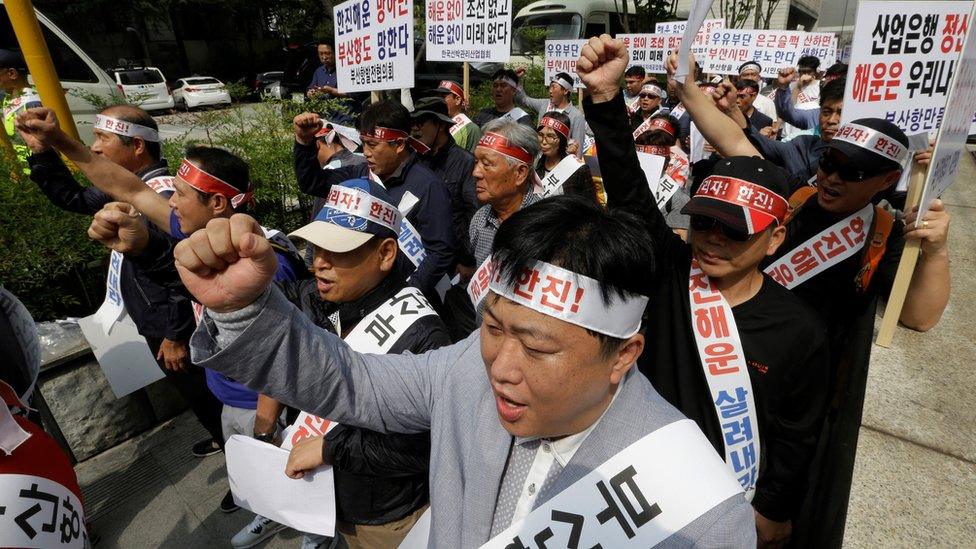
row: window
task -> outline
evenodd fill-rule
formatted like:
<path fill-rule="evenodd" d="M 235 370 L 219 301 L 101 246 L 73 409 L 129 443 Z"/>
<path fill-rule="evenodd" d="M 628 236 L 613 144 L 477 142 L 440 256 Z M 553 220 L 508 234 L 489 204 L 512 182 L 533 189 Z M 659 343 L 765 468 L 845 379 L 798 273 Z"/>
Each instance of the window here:
<path fill-rule="evenodd" d="M 219 80 L 212 78 L 192 78 L 187 80 L 187 83 L 191 85 L 205 85 L 222 84 Z"/>
<path fill-rule="evenodd" d="M 623 13 L 609 13 L 610 27 L 610 34 L 614 36 L 625 32 L 625 31 L 622 21 L 623 17 Z M 637 22 L 635 14 L 628 14 L 626 18 L 629 25 L 630 31 L 632 33 L 637 32 Z"/>
<path fill-rule="evenodd" d="M 517 18 L 513 23 L 512 46 L 512 53 L 517 55 L 542 51 L 545 40 L 574 39 L 579 39 L 582 22 L 581 15 L 574 13 L 549 13 L 551 14 L 530 15 Z M 546 31 L 540 40 L 530 34 L 532 30 Z"/>
<path fill-rule="evenodd" d="M 72 82 L 98 82 L 98 78 L 81 57 L 47 27 L 40 22 L 44 38 L 48 46 L 57 75 L 61 81 Z M 9 49 L 19 51 L 20 47 L 15 36 L 4 6 L 0 3 L 0 48 Z"/>
<path fill-rule="evenodd" d="M 133 85 L 156 84 L 165 82 L 162 76 L 156 69 L 137 69 L 133 70 L 129 70 L 115 71 L 119 81 L 122 85 Z"/>

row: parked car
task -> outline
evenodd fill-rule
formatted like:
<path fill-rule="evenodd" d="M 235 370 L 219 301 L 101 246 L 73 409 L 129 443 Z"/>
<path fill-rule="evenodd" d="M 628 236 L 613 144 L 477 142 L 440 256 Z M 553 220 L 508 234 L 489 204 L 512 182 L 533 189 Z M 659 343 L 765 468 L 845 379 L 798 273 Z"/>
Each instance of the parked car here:
<path fill-rule="evenodd" d="M 173 86 L 173 95 L 177 107 L 187 111 L 195 107 L 228 104 L 232 102 L 230 95 L 223 83 L 216 78 L 204 76 L 197 76 L 178 79 Z"/>
<path fill-rule="evenodd" d="M 94 117 L 99 109 L 89 98 L 98 97 L 107 100 L 118 93 L 113 79 L 76 44 L 50 20 L 41 13 L 35 10 L 36 15 L 62 86 L 67 92 L 66 98 L 80 136 L 87 143 L 92 143 Z M 21 50 L 13 31 L 3 1 L 0 0 L 0 48 L 15 50 Z M 33 77 L 29 75 L 28 79 L 33 85 Z"/>
<path fill-rule="evenodd" d="M 174 105 L 174 98 L 162 72 L 156 67 L 128 66 L 109 69 L 109 73 L 115 80 L 119 91 L 129 103 L 136 105 L 147 111 L 172 109 Z"/>
<path fill-rule="evenodd" d="M 270 71 L 257 74 L 255 78 L 253 86 L 256 93 L 261 99 L 267 98 L 282 99 L 283 97 L 281 82 L 285 72 L 280 71 Z"/>

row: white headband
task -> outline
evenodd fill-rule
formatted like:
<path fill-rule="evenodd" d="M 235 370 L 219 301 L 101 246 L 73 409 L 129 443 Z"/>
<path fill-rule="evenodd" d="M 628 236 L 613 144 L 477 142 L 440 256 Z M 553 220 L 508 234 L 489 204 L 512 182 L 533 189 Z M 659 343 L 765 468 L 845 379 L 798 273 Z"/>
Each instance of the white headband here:
<path fill-rule="evenodd" d="M 324 207 L 356 217 L 367 221 L 371 221 L 389 229 L 395 233 L 399 233 L 402 215 L 398 209 L 390 204 L 371 195 L 363 190 L 334 184 L 326 198 Z"/>
<path fill-rule="evenodd" d="M 639 331 L 643 314 L 648 302 L 647 296 L 631 295 L 622 300 L 612 295 L 610 304 L 604 303 L 599 281 L 541 261 L 537 261 L 518 276 L 514 286 L 509 286 L 501 281 L 501 269 L 497 270 L 488 287 L 494 292 L 514 302 L 550 316 L 608 336 L 623 339 L 631 337 Z"/>
<path fill-rule="evenodd" d="M 840 127 L 833 138 L 845 142 L 850 143 L 858 147 L 882 156 L 903 165 L 909 153 L 907 148 L 895 139 L 881 132 L 859 124 L 847 123 Z"/>
<path fill-rule="evenodd" d="M 493 81 L 498 82 L 502 82 L 509 85 L 514 88 L 518 89 L 518 85 L 515 81 L 508 77 L 504 76 L 497 78 Z"/>
<path fill-rule="evenodd" d="M 555 82 L 568 91 L 572 91 L 573 87 L 573 82 L 565 77 L 560 77 L 556 76 L 558 77 L 553 78 L 552 82 Z"/>
<path fill-rule="evenodd" d="M 94 128 L 127 137 L 137 137 L 150 142 L 160 142 L 158 131 L 148 127 L 100 114 L 96 114 Z"/>

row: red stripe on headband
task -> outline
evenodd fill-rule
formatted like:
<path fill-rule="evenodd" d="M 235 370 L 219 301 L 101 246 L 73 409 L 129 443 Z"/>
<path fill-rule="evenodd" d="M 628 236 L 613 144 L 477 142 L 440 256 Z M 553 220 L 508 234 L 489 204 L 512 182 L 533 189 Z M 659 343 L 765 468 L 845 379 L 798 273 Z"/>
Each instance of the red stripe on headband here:
<path fill-rule="evenodd" d="M 531 164 L 532 160 L 531 155 L 524 148 L 510 143 L 508 139 L 501 135 L 493 132 L 489 132 L 484 134 L 478 143 L 478 146 L 485 147 L 496 151 L 504 155 L 526 164 Z"/>
<path fill-rule="evenodd" d="M 375 126 L 371 133 L 361 133 L 362 139 L 376 139 L 389 142 L 399 139 L 405 139 L 408 145 L 421 155 L 429 152 L 430 148 L 420 141 L 410 136 L 408 133 L 401 130 L 377 126 Z"/>
<path fill-rule="evenodd" d="M 663 118 L 654 118 L 650 123 L 650 128 L 657 128 L 662 130 L 667 133 L 673 137 L 677 135 L 674 127 L 667 119 Z"/>
<path fill-rule="evenodd" d="M 645 153 L 659 156 L 666 157 L 670 156 L 670 147 L 654 145 L 637 145 L 637 151 Z"/>
<path fill-rule="evenodd" d="M 440 88 L 446 89 L 463 99 L 464 95 L 463 88 L 457 84 L 451 81 L 441 81 L 438 86 Z"/>
<path fill-rule="evenodd" d="M 751 211 L 773 217 L 781 224 L 785 220 L 789 207 L 788 201 L 765 187 L 739 179 L 731 177 L 713 175 L 705 178 L 695 195 L 717 199 L 747 208 Z"/>
<path fill-rule="evenodd" d="M 570 128 L 559 120 L 547 116 L 542 118 L 540 126 L 547 127 L 562 135 L 569 140 L 570 134 Z"/>
<path fill-rule="evenodd" d="M 237 208 L 243 202 L 253 203 L 253 195 L 251 191 L 243 192 L 221 179 L 206 172 L 185 159 L 184 159 L 176 175 L 198 191 L 211 194 L 218 194 L 229 199 L 233 208 Z"/>

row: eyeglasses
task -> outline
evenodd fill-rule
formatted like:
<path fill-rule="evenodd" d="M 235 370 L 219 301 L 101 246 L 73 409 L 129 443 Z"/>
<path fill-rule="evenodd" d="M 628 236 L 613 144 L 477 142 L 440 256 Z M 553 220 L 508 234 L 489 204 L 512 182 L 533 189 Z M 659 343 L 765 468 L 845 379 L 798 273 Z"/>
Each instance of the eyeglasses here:
<path fill-rule="evenodd" d="M 874 174 L 867 173 L 855 167 L 849 162 L 838 162 L 828 154 L 824 154 L 821 158 L 819 164 L 819 168 L 825 175 L 829 176 L 834 173 L 837 173 L 841 180 L 851 182 L 861 182 L 873 176 Z"/>
<path fill-rule="evenodd" d="M 728 226 L 716 219 L 711 217 L 700 215 L 692 215 L 690 219 L 690 227 L 697 232 L 710 232 L 717 226 L 721 231 L 725 237 L 731 240 L 739 242 L 745 242 L 754 236 Z"/>
<path fill-rule="evenodd" d="M 641 98 L 653 98 L 657 99 L 661 98 L 659 96 L 648 93 L 642 93 L 638 95 Z"/>
<path fill-rule="evenodd" d="M 538 135 L 540 140 L 551 141 L 558 141 L 559 139 L 559 135 L 554 133 L 550 134 L 539 133 Z"/>

